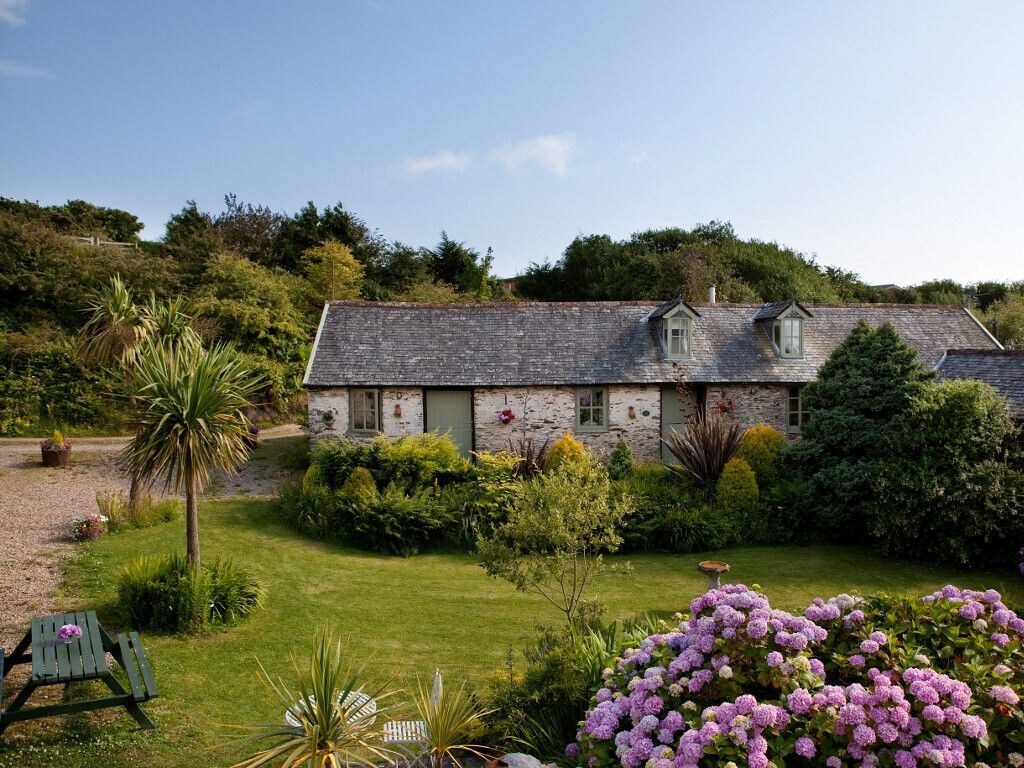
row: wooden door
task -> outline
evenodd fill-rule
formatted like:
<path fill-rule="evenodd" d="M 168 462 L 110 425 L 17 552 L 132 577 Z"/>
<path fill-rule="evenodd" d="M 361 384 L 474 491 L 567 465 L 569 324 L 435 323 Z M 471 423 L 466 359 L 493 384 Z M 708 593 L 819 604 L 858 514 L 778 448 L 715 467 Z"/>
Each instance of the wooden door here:
<path fill-rule="evenodd" d="M 683 395 L 673 386 L 664 386 L 661 392 L 661 438 L 667 438 L 670 433 L 682 427 L 686 422 Z M 661 454 L 663 462 L 670 464 L 678 463 L 666 445 L 661 443 Z"/>
<path fill-rule="evenodd" d="M 425 390 L 425 430 L 449 434 L 458 447 L 463 456 L 468 458 L 473 447 L 472 390 Z"/>

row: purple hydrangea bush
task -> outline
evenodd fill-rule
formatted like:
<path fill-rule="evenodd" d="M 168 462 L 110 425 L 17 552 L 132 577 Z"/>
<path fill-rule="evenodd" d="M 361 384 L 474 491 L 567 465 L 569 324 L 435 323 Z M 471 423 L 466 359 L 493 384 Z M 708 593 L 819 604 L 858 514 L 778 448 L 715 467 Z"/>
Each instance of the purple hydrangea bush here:
<path fill-rule="evenodd" d="M 588 768 L 695 768 L 705 766 L 764 768 L 798 765 L 918 768 L 1024 764 L 1024 718 L 1019 697 L 1024 688 L 1023 620 L 1002 603 L 999 593 L 964 590 L 951 586 L 919 600 L 881 596 L 862 598 L 845 595 L 815 600 L 800 617 L 771 607 L 764 595 L 743 585 L 727 585 L 694 599 L 689 616 L 670 631 L 648 637 L 607 668 L 574 743 L 567 748 L 567 756 Z"/>

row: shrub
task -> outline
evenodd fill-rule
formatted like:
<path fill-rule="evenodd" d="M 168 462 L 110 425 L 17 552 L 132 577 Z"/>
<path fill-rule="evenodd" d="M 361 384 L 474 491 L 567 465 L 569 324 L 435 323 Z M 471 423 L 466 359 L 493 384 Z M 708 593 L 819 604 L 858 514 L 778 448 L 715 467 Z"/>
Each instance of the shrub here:
<path fill-rule="evenodd" d="M 620 437 L 618 440 L 609 460 L 609 475 L 612 480 L 622 480 L 629 476 L 632 471 L 633 465 L 633 455 L 629 443 Z"/>
<path fill-rule="evenodd" d="M 663 441 L 678 462 L 678 465 L 669 465 L 669 469 L 682 476 L 692 477 L 704 488 L 714 487 L 726 464 L 735 454 L 739 447 L 743 434 L 737 423 L 727 420 L 723 416 L 710 414 L 698 418 L 685 426 L 681 432 L 672 432 Z"/>
<path fill-rule="evenodd" d="M 880 463 L 875 485 L 877 502 L 872 505 L 871 532 L 887 552 L 977 568 L 1013 563 L 1018 541 L 1024 534 L 1024 476 L 1005 461 L 1017 432 L 1004 401 L 990 386 L 977 381 L 955 380 L 929 385 L 917 399 L 902 422 L 892 455 Z"/>
<path fill-rule="evenodd" d="M 210 624 L 229 624 L 247 616 L 262 604 L 263 588 L 248 571 L 224 560 L 215 561 L 207 567 L 192 566 L 183 555 L 176 554 L 163 557 L 142 557 L 123 567 L 117 579 L 117 604 L 124 620 L 135 628 L 173 632 L 198 632 Z"/>
<path fill-rule="evenodd" d="M 409 493 L 466 479 L 470 472 L 471 464 L 460 455 L 458 448 L 449 436 L 432 433 L 425 433 L 392 439 L 380 435 L 368 444 L 355 445 L 342 441 L 324 440 L 317 445 L 312 460 L 318 468 L 323 481 L 331 490 L 339 490 L 355 467 L 363 467 L 371 473 L 379 489 L 394 485 Z"/>
<path fill-rule="evenodd" d="M 370 500 L 378 495 L 378 489 L 373 477 L 367 469 L 363 467 L 355 467 L 341 488 L 341 493 L 359 500 L 366 501 Z"/>
<path fill-rule="evenodd" d="M 589 454 L 585 446 L 570 431 L 566 431 L 563 435 L 556 439 L 550 447 L 544 467 L 545 470 L 556 470 L 567 462 L 587 459 Z"/>
<path fill-rule="evenodd" d="M 182 501 L 174 498 L 164 498 L 155 502 L 149 493 L 141 496 L 135 509 L 133 510 L 125 493 L 121 491 L 108 492 L 98 491 L 96 495 L 97 505 L 101 514 L 108 518 L 110 530 L 139 529 L 174 521 L 180 518 L 182 511 Z"/>
<path fill-rule="evenodd" d="M 814 492 L 809 483 L 798 473 L 784 470 L 774 484 L 766 489 L 761 489 L 761 501 L 756 511 L 747 517 L 742 526 L 742 539 L 745 544 L 779 544 L 804 543 L 812 536 L 816 513 Z"/>
<path fill-rule="evenodd" d="M 579 744 L 570 744 L 565 753 L 576 762 L 598 768 L 637 768 L 672 751 L 680 768 L 733 763 L 763 768 L 771 764 L 914 766 L 997 765 L 1020 762 L 1014 755 L 1024 723 L 1017 672 L 1021 664 L 1024 621 L 1002 603 L 998 591 L 974 592 L 949 586 L 920 600 L 837 596 L 827 601 L 818 598 L 799 616 L 772 609 L 765 597 L 740 584 L 709 591 L 692 602 L 689 617 L 674 630 L 647 637 L 610 665 L 578 731 Z M 644 735 L 657 733 L 658 745 Z"/>
<path fill-rule="evenodd" d="M 351 499 L 340 503 L 339 511 L 341 528 L 352 542 L 371 551 L 408 556 L 443 542 L 448 531 L 452 529 L 454 521 L 450 512 L 431 491 L 423 491 L 411 497 L 392 484 L 382 493 L 371 499 Z"/>
<path fill-rule="evenodd" d="M 715 506 L 720 512 L 737 520 L 743 520 L 753 514 L 757 508 L 759 494 L 756 476 L 748 463 L 743 458 L 735 457 L 726 464 L 716 486 Z"/>
<path fill-rule="evenodd" d="M 688 553 L 722 549 L 735 543 L 737 538 L 737 525 L 732 517 L 720 514 L 705 505 L 694 505 L 678 504 L 644 512 L 638 511 L 624 522 L 622 534 L 628 549 L 661 552 Z"/>
<path fill-rule="evenodd" d="M 510 454 L 516 457 L 517 461 L 513 471 L 516 478 L 525 478 L 531 477 L 542 471 L 547 460 L 549 441 L 547 440 L 537 449 L 532 436 L 528 436 L 515 441 L 509 438 L 508 442 Z"/>
<path fill-rule="evenodd" d="M 741 458 L 745 460 L 754 471 L 759 488 L 765 489 L 771 486 L 775 481 L 777 474 L 779 455 L 786 442 L 785 436 L 776 428 L 766 423 L 761 423 L 749 428 L 743 436 L 737 454 Z"/>
<path fill-rule="evenodd" d="M 585 454 L 583 460 L 568 460 L 522 484 L 520 490 L 510 500 L 508 519 L 477 544 L 483 566 L 489 575 L 504 578 L 520 591 L 537 593 L 563 613 L 569 626 L 574 627 L 585 604 L 584 596 L 593 579 L 605 569 L 602 554 L 616 551 L 622 542 L 616 529 L 630 510 L 631 500 L 613 492 L 606 469 Z"/>
<path fill-rule="evenodd" d="M 785 454 L 793 464 L 803 470 L 811 483 L 818 501 L 817 528 L 822 534 L 845 539 L 864 540 L 876 496 L 875 484 L 879 462 L 893 454 L 893 440 L 901 431 L 900 420 L 912 408 L 914 399 L 935 376 L 920 365 L 915 350 L 904 343 L 891 325 L 885 324 L 874 330 L 862 321 L 833 352 L 819 370 L 817 379 L 804 388 L 803 397 L 811 418 L 802 429 L 802 440 L 786 448 Z"/>

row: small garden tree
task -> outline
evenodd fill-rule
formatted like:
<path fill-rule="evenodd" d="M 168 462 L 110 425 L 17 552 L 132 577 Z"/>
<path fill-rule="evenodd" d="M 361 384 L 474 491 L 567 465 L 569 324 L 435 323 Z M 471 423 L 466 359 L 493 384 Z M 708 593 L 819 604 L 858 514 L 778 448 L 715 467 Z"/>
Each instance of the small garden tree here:
<path fill-rule="evenodd" d="M 872 517 L 872 533 L 889 553 L 932 559 L 967 567 L 981 568 L 1012 561 L 1024 530 L 1024 476 L 1007 462 L 1016 431 L 1005 400 L 985 383 L 959 380 L 938 383 L 928 387 L 901 421 L 891 455 L 879 464 L 875 511 Z"/>
<path fill-rule="evenodd" d="M 803 440 L 789 449 L 790 456 L 807 474 L 818 502 L 818 524 L 822 531 L 841 532 L 846 539 L 864 539 L 875 498 L 874 484 L 879 462 L 891 453 L 894 439 L 900 430 L 899 423 L 934 374 L 924 369 L 917 360 L 915 351 L 904 343 L 891 325 L 885 324 L 874 330 L 862 321 L 820 368 L 817 379 L 806 386 L 803 396 L 811 418 L 803 429 Z"/>
<path fill-rule="evenodd" d="M 197 504 L 197 495 L 207 483 L 212 470 L 234 471 L 248 454 L 249 422 L 244 413 L 252 395 L 259 389 L 260 381 L 229 346 L 219 345 L 200 353 L 175 343 L 162 343 L 149 348 L 138 359 L 135 370 L 137 434 L 121 454 L 134 475 L 147 482 L 164 476 L 166 488 L 184 489 L 186 500 L 187 557 L 192 565 L 198 566 L 200 561 Z"/>
<path fill-rule="evenodd" d="M 615 552 L 622 542 L 616 528 L 630 510 L 631 501 L 614 493 L 606 469 L 588 455 L 563 462 L 555 468 L 522 483 L 521 491 L 511 502 L 507 520 L 479 542 L 478 549 L 485 569 L 489 575 L 506 579 L 520 591 L 535 593 L 563 613 L 572 633 L 578 627 L 585 594 L 595 577 L 606 569 L 602 554 Z"/>

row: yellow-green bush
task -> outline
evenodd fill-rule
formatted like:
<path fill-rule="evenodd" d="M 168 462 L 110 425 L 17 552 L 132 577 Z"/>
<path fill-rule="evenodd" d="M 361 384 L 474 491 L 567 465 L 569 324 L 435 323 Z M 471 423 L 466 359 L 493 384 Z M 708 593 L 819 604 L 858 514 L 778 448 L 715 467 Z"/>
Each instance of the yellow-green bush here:
<path fill-rule="evenodd" d="M 361 499 L 368 499 L 372 498 L 378 494 L 378 489 L 375 481 L 369 470 L 363 467 L 356 467 L 350 474 L 341 488 L 341 492 L 346 495 Z"/>
<path fill-rule="evenodd" d="M 759 497 L 759 493 L 756 475 L 747 461 L 743 458 L 735 457 L 727 462 L 716 486 L 716 507 L 723 513 L 741 518 L 756 513 Z"/>
<path fill-rule="evenodd" d="M 785 435 L 776 428 L 766 423 L 759 423 L 748 429 L 742 439 L 737 456 L 745 460 L 754 472 L 759 488 L 767 488 L 774 484 L 777 474 L 779 454 L 786 441 Z"/>
<path fill-rule="evenodd" d="M 553 470 L 570 461 L 586 460 L 589 455 L 585 446 L 570 431 L 566 431 L 563 435 L 555 440 L 550 447 L 545 463 L 545 470 Z"/>

